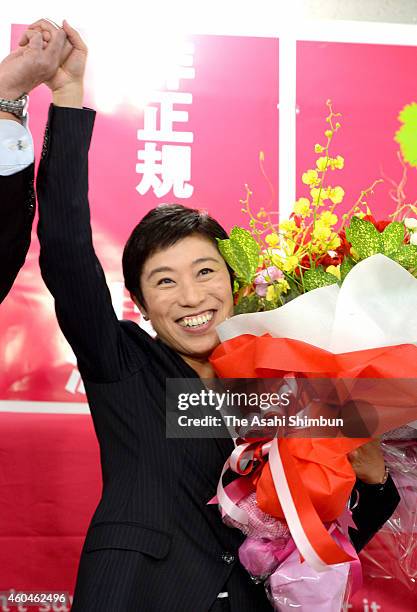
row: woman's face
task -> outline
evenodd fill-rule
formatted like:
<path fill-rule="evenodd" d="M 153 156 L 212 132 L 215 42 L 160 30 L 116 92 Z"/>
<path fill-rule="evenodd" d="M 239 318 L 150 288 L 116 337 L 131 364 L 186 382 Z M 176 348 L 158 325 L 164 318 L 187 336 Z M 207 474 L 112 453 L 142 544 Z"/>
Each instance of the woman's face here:
<path fill-rule="evenodd" d="M 195 234 L 181 240 L 174 245 L 151 255 L 146 261 L 141 274 L 140 283 L 144 299 L 145 309 L 141 308 L 143 314 L 148 316 L 159 338 L 182 355 L 199 359 L 207 357 L 219 342 L 215 327 L 233 314 L 233 299 L 229 272 L 224 261 L 216 247 L 210 240 L 200 235 Z"/>

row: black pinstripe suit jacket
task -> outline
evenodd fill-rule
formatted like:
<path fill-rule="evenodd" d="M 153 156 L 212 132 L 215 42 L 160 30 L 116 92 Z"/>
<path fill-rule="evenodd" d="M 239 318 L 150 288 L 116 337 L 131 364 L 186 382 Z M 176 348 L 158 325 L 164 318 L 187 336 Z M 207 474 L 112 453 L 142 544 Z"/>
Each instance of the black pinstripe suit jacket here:
<path fill-rule="evenodd" d="M 30 243 L 31 231 L 35 208 L 35 198 L 33 182 L 34 163 L 27 168 L 10 176 L 0 176 L 0 302 L 2 302 L 10 290 L 18 272 L 23 265 Z"/>
<path fill-rule="evenodd" d="M 43 277 L 54 297 L 60 326 L 75 352 L 83 378 L 100 447 L 103 482 L 102 496 L 89 527 L 80 561 L 73 610 L 82 611 L 207 612 L 221 590 L 228 590 L 232 612 L 271 610 L 261 586 L 255 586 L 237 561 L 237 550 L 243 538 L 240 531 L 223 526 L 217 508 L 205 505 L 214 493 L 222 465 L 233 447 L 231 440 L 183 440 L 165 439 L 165 378 L 192 378 L 199 385 L 198 375 L 175 352 L 158 340 L 154 340 L 132 322 L 119 322 L 114 312 L 102 269 L 93 249 L 88 202 L 88 152 L 95 115 L 93 111 L 51 107 L 44 149 L 37 180 L 40 219 L 38 231 L 41 244 L 40 263 Z M 370 492 L 366 505 L 372 504 L 365 513 L 369 523 L 361 533 L 362 542 L 369 538 L 389 516 L 397 501 L 394 488 L 391 494 Z"/>

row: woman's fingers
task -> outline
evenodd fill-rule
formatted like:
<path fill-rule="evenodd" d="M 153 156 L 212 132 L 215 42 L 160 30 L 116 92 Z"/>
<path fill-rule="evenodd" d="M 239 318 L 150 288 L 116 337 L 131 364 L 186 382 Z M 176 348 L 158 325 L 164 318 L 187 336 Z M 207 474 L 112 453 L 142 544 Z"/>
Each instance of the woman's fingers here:
<path fill-rule="evenodd" d="M 66 38 L 61 56 L 61 65 L 63 65 L 70 55 L 74 48 L 70 41 Z"/>
<path fill-rule="evenodd" d="M 65 19 L 63 22 L 63 29 L 68 39 L 74 48 L 81 51 L 87 52 L 87 47 L 80 35 Z"/>

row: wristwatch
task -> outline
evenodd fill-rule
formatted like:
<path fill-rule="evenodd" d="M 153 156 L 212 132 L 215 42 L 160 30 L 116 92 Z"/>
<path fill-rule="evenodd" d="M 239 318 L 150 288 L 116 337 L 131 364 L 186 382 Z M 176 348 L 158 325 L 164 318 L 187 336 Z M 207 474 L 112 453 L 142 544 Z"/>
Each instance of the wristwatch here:
<path fill-rule="evenodd" d="M 0 98 L 0 111 L 7 112 L 13 114 L 19 118 L 24 118 L 27 113 L 29 101 L 29 97 L 27 94 L 23 94 L 22 96 L 15 100 L 11 100 Z"/>

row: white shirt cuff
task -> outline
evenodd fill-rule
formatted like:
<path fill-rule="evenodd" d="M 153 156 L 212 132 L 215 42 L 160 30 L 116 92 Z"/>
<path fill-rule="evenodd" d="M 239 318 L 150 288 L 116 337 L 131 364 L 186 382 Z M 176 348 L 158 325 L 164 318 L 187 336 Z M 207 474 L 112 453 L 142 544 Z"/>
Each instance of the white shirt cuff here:
<path fill-rule="evenodd" d="M 24 126 L 14 120 L 0 119 L 0 176 L 8 176 L 16 173 L 28 167 L 34 160 L 34 149 L 33 140 L 28 128 L 27 119 Z"/>

